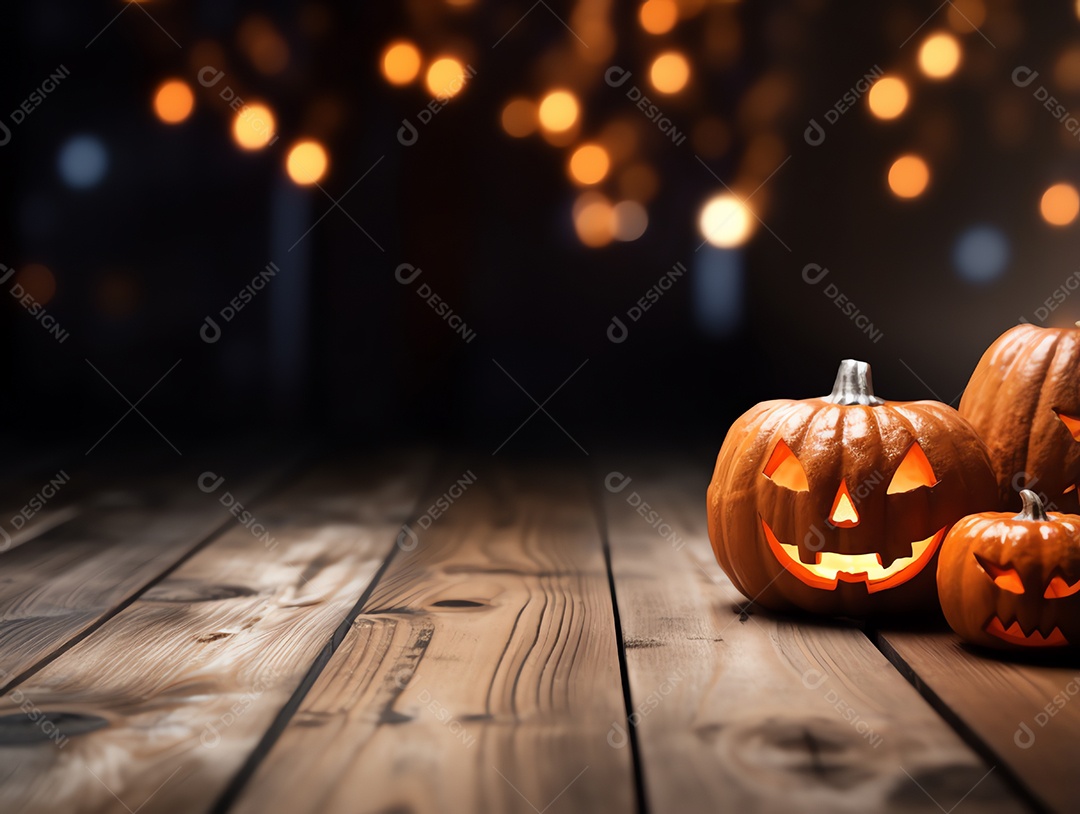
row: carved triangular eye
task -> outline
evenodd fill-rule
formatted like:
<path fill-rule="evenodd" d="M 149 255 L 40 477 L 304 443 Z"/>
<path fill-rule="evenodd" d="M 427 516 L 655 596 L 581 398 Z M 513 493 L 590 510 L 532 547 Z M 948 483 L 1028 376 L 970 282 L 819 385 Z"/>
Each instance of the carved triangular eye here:
<path fill-rule="evenodd" d="M 931 465 L 920 445 L 917 441 L 912 444 L 894 475 L 887 490 L 887 494 L 891 494 L 910 491 L 923 486 L 933 486 L 938 482 Z"/>
<path fill-rule="evenodd" d="M 804 470 L 798 459 L 783 439 L 779 440 L 762 473 L 774 482 L 783 487 L 796 491 L 809 491 L 808 481 Z"/>
<path fill-rule="evenodd" d="M 1055 410 L 1056 414 L 1069 431 L 1074 440 L 1080 441 L 1080 418 L 1068 415 L 1062 412 Z"/>
<path fill-rule="evenodd" d="M 975 558 L 979 564 L 999 588 L 1017 594 L 1024 594 L 1024 587 L 1020 576 L 1016 569 L 1000 566 L 989 561 L 975 553 Z"/>
<path fill-rule="evenodd" d="M 1070 585 L 1063 577 L 1056 575 L 1051 580 L 1044 594 L 1044 598 L 1062 598 L 1070 596 L 1080 592 L 1080 579 Z"/>

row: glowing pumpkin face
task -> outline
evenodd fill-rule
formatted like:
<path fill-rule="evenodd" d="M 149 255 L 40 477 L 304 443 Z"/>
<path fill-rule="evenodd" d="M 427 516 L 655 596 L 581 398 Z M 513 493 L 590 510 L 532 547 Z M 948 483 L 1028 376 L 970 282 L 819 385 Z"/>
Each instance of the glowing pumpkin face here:
<path fill-rule="evenodd" d="M 980 360 L 964 392 L 959 410 L 986 441 L 999 483 L 998 508 L 1015 510 L 1021 505 L 1017 492 L 1024 487 L 1038 493 L 1047 507 L 1070 513 L 1080 512 L 1080 495 L 1077 491 L 1080 476 L 1080 330 L 1076 328 L 1046 328 L 1023 323 L 1008 330 L 991 345 Z"/>
<path fill-rule="evenodd" d="M 722 445 L 708 496 L 709 530 L 717 560 L 742 594 L 764 606 L 780 610 L 798 608 L 823 614 L 862 617 L 913 610 L 935 611 L 937 602 L 932 563 L 949 526 L 963 515 L 993 504 L 996 487 L 986 450 L 970 426 L 950 407 L 936 402 L 888 403 L 872 395 L 869 366 L 849 359 L 842 364 L 833 392 L 828 397 L 799 401 L 783 400 L 761 403 L 735 422 Z"/>
<path fill-rule="evenodd" d="M 1080 644 L 1080 516 L 1044 512 L 1042 501 L 1029 489 L 1021 493 L 1024 507 L 1020 514 L 986 512 L 967 517 L 956 523 L 943 544 L 938 570 L 939 597 L 947 620 L 960 636 L 971 643 L 998 649 L 1052 648 Z"/>

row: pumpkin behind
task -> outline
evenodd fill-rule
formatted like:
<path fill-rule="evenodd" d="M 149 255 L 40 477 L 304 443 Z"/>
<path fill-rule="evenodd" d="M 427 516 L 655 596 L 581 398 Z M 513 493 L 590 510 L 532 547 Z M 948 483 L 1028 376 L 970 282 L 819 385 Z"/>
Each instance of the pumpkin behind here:
<path fill-rule="evenodd" d="M 985 447 L 972 428 L 951 407 L 934 401 L 888 402 L 874 396 L 868 364 L 845 359 L 831 394 L 821 398 L 767 401 L 754 407 L 733 423 L 720 450 L 708 494 L 709 533 L 718 562 L 737 588 L 749 599 L 774 610 L 800 609 L 820 614 L 865 617 L 888 614 L 937 612 L 935 570 L 937 550 L 948 528 L 963 515 L 995 505 L 996 483 Z"/>

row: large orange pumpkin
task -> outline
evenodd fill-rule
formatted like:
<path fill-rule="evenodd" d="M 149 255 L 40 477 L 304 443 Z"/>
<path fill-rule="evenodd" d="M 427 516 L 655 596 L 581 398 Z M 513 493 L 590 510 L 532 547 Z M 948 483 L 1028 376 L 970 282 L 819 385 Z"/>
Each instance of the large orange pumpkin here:
<path fill-rule="evenodd" d="M 1013 327 L 998 338 L 983 355 L 969 381 L 960 404 L 960 413 L 974 426 L 987 445 L 999 485 L 998 509 L 1018 509 L 1020 504 L 1018 491 L 1025 487 L 1039 494 L 1047 508 L 1072 513 L 1080 512 L 1077 488 L 1080 476 L 1080 328 L 1046 328 L 1025 324 Z"/>
<path fill-rule="evenodd" d="M 1015 650 L 1080 645 L 1080 516 L 1046 513 L 1040 499 L 1031 490 L 1023 490 L 1021 514 L 988 512 L 965 517 L 953 526 L 942 545 L 937 577 L 941 605 L 949 625 L 965 640 L 986 647 Z"/>
<path fill-rule="evenodd" d="M 935 555 L 949 527 L 960 517 L 994 505 L 996 484 L 984 444 L 954 409 L 935 401 L 887 402 L 874 396 L 868 364 L 845 359 L 829 396 L 804 400 L 775 400 L 758 404 L 733 423 L 721 447 L 708 493 L 708 530 L 718 562 L 737 588 L 748 598 L 768 608 L 860 617 L 915 611 L 936 612 Z"/>

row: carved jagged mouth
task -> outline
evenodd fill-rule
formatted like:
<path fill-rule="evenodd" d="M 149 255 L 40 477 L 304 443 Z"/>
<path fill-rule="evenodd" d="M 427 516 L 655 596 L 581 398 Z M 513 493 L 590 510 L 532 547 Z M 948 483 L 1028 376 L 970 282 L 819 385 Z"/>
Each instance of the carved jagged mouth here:
<path fill-rule="evenodd" d="M 763 517 L 762 524 L 766 539 L 774 555 L 787 571 L 806 584 L 819 589 L 835 589 L 840 581 L 865 584 L 868 592 L 872 593 L 897 586 L 915 577 L 927 564 L 938 549 L 946 531 L 944 527 L 928 538 L 911 543 L 912 556 L 896 558 L 888 567 L 883 565 L 879 554 L 873 553 L 859 554 L 844 554 L 833 552 L 816 552 L 816 563 L 805 563 L 800 560 L 798 546 L 780 542 Z"/>
<path fill-rule="evenodd" d="M 998 616 L 993 616 L 984 628 L 986 632 L 1009 643 L 1032 647 L 1053 647 L 1068 646 L 1068 641 L 1056 625 L 1049 635 L 1045 636 L 1037 628 L 1026 634 L 1015 619 L 1007 628 Z"/>

